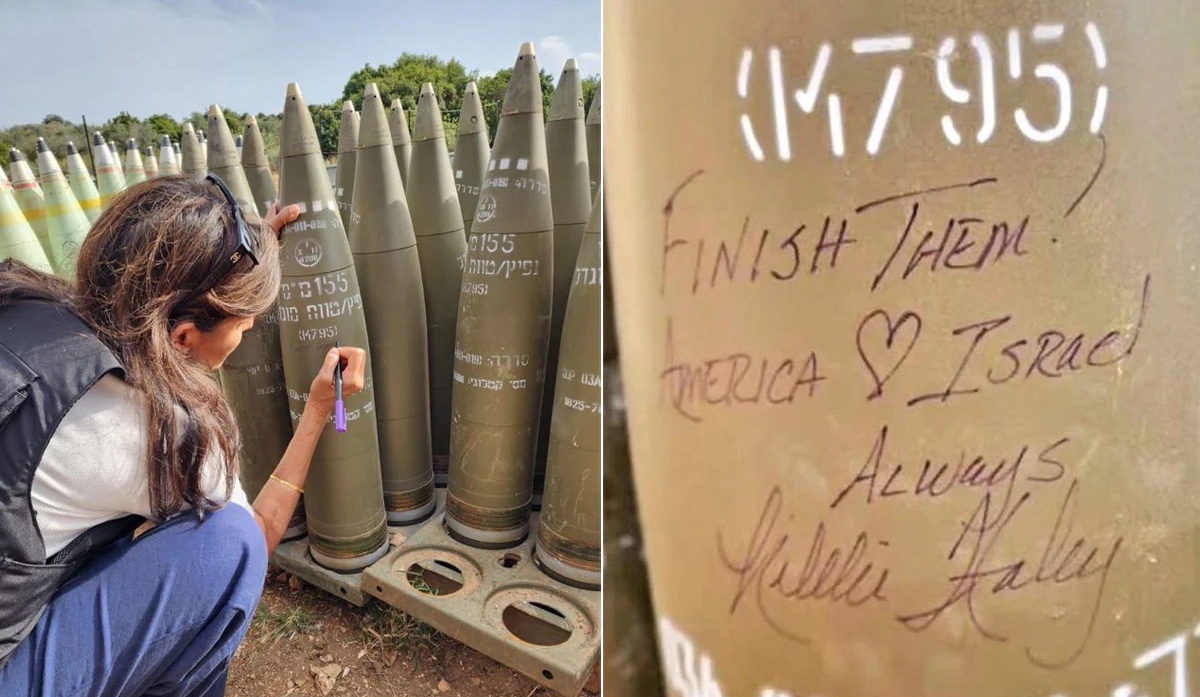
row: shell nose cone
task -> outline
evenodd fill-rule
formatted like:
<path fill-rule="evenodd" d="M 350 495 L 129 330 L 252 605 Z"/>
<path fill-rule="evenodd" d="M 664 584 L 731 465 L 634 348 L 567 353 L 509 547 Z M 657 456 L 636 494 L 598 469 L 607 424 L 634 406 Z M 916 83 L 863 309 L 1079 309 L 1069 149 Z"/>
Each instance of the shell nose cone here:
<path fill-rule="evenodd" d="M 425 83 L 418 101 L 416 118 L 414 126 L 413 139 L 416 143 L 433 139 L 444 138 L 444 127 L 442 123 L 440 108 L 432 87 L 431 83 Z"/>
<path fill-rule="evenodd" d="M 538 63 L 533 50 L 533 44 L 528 42 L 523 45 L 514 65 L 503 102 L 503 114 L 528 113 L 543 113 L 542 94 Z"/>
<path fill-rule="evenodd" d="M 315 154 L 320 154 L 320 145 L 310 113 L 297 83 L 290 83 L 287 90 L 287 96 L 284 107 L 282 124 L 280 134 L 280 158 Z"/>
<path fill-rule="evenodd" d="M 366 88 L 362 106 L 361 121 L 356 124 L 352 133 L 359 149 L 381 146 L 393 147 L 393 142 L 386 112 L 375 83 L 369 83 Z"/>

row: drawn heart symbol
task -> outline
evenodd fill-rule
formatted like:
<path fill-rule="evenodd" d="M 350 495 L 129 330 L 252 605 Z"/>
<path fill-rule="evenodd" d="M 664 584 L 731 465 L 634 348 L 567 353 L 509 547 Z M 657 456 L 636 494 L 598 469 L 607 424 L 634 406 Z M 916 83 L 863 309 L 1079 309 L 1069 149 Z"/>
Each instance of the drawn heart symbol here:
<path fill-rule="evenodd" d="M 859 355 L 875 382 L 875 388 L 867 397 L 868 401 L 878 398 L 882 395 L 883 387 L 905 361 L 915 346 L 922 329 L 922 321 L 919 315 L 910 311 L 903 312 L 897 321 L 893 322 L 888 312 L 881 309 L 868 314 L 859 325 L 856 340 Z M 867 336 L 869 326 L 881 324 L 887 335 L 883 339 L 883 349 L 882 356 L 877 350 L 874 362 L 868 355 L 867 344 L 871 344 L 873 348 L 879 349 L 879 343 L 869 341 L 878 337 Z M 877 366 L 885 366 L 890 361 L 891 367 L 881 379 Z M 909 336 L 907 343 L 901 339 L 905 336 Z M 903 351 L 898 350 L 902 345 Z"/>

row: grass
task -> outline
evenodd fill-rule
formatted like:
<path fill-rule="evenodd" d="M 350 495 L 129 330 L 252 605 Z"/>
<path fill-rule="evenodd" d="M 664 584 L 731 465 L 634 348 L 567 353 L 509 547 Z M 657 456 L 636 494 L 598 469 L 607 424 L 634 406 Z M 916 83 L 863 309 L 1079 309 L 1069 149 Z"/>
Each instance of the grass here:
<path fill-rule="evenodd" d="M 411 570 L 407 574 L 408 580 L 411 586 L 420 592 L 430 595 L 437 595 L 437 591 L 426 582 L 422 574 Z"/>
<path fill-rule="evenodd" d="M 402 611 L 373 600 L 365 607 L 354 610 L 350 623 L 359 627 L 359 641 L 365 654 L 392 654 L 389 664 L 399 652 L 427 651 L 433 654 L 444 645 L 445 636 L 429 625 L 416 619 Z M 319 632 L 324 627 L 320 612 L 313 612 L 306 608 L 300 598 L 295 597 L 296 604 L 276 613 L 265 601 L 261 601 L 251 624 L 250 634 L 257 639 L 255 643 L 261 647 L 273 645 L 282 639 L 290 640 L 301 634 L 311 635 Z M 414 576 L 413 585 L 430 594 L 436 594 L 436 590 L 427 586 L 419 576 Z"/>
<path fill-rule="evenodd" d="M 311 633 L 320 628 L 321 623 L 317 615 L 300 606 L 290 608 L 282 612 L 274 612 L 265 602 L 261 602 L 251 624 L 251 631 L 257 631 L 260 635 L 259 642 L 264 644 L 269 642 L 274 643 L 284 638 L 291 639 L 301 633 Z"/>
<path fill-rule="evenodd" d="M 365 609 L 364 621 L 360 628 L 361 641 L 368 652 L 397 650 L 402 651 L 414 651 L 426 649 L 432 652 L 442 646 L 444 636 L 434 628 L 397 609 L 378 602 L 372 602 Z"/>

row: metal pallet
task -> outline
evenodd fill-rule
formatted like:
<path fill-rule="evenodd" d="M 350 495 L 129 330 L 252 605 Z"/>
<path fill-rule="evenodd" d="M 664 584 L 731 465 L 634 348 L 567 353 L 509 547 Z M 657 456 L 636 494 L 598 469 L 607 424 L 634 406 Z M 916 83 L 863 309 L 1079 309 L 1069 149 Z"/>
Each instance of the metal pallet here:
<path fill-rule="evenodd" d="M 501 551 L 471 548 L 451 538 L 444 527 L 445 489 L 438 489 L 435 514 L 415 526 L 389 528 L 391 547 L 384 557 L 360 573 L 342 574 L 321 567 L 309 556 L 307 538 L 279 545 L 272 562 L 310 584 L 360 607 L 373 596 L 565 696 L 573 697 L 580 692 L 600 656 L 600 592 L 572 588 L 545 575 L 534 566 L 532 555 L 539 515 L 532 515 L 530 535 L 522 544 Z"/>
<path fill-rule="evenodd" d="M 272 558 L 272 563 L 281 569 L 298 577 L 307 583 L 359 607 L 364 606 L 370 598 L 364 594 L 362 587 L 362 573 L 345 574 L 325 568 L 316 563 L 308 551 L 309 546 L 307 536 L 293 541 L 283 543 L 278 546 Z"/>

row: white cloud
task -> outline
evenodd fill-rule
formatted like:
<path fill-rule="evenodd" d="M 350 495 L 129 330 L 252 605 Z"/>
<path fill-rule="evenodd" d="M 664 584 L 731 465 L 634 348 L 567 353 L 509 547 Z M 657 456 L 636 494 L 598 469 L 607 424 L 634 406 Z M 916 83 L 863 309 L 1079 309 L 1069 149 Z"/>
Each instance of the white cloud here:
<path fill-rule="evenodd" d="M 548 73 L 556 77 L 561 71 L 567 59 L 573 57 L 577 59 L 581 75 L 586 76 L 600 73 L 601 57 L 599 53 L 591 52 L 576 53 L 568 42 L 558 35 L 550 35 L 541 39 L 536 46 L 536 50 L 539 66 Z"/>
<path fill-rule="evenodd" d="M 553 75 L 560 73 L 566 60 L 572 56 L 571 47 L 561 36 L 551 35 L 543 38 L 538 42 L 536 48 L 538 63 L 541 68 Z"/>
<path fill-rule="evenodd" d="M 577 56 L 580 70 L 580 74 L 584 77 L 601 74 L 601 67 L 602 63 L 601 54 L 593 52 L 584 52 Z"/>

